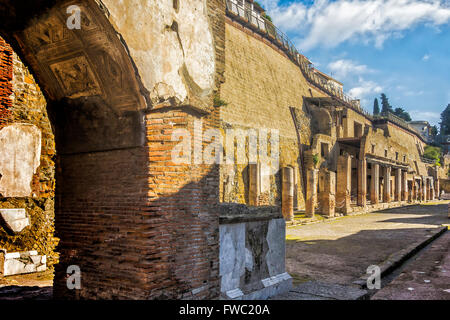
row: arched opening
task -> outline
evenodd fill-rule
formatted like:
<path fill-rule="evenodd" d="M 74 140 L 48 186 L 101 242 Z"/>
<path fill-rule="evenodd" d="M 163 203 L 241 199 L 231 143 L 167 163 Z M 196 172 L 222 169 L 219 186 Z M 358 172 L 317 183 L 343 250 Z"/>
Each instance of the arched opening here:
<path fill-rule="evenodd" d="M 205 129 L 218 126 L 218 110 L 212 107 L 212 89 L 201 87 L 194 81 L 199 75 L 190 73 L 191 69 L 185 61 L 180 69 L 188 94 L 184 101 L 173 99 L 158 101 L 158 94 L 167 87 L 156 83 L 152 98 L 142 82 L 141 76 L 126 42 L 109 21 L 109 12 L 102 3 L 94 0 L 70 1 L 26 1 L 0 0 L 0 35 L 7 40 L 32 72 L 46 98 L 48 112 L 56 141 L 56 153 L 55 231 L 60 240 L 57 250 L 61 256 L 55 270 L 54 293 L 55 298 L 109 299 L 124 298 L 216 298 L 219 294 L 218 212 L 214 208 L 218 201 L 218 169 L 216 165 L 178 166 L 170 163 L 170 151 L 177 142 L 171 141 L 170 131 L 176 128 L 186 128 L 194 137 L 194 122 L 201 119 Z M 70 266 L 78 266 L 81 272 L 81 290 L 71 290 L 67 285 L 67 271 Z M 68 28 L 67 20 L 75 11 L 66 11 L 72 5 L 79 6 L 81 15 L 80 28 Z M 169 32 L 168 36 L 178 45 L 180 38 Z M 196 1 L 197 6 L 203 5 L 203 1 Z"/>
<path fill-rule="evenodd" d="M 142 209 L 146 203 L 148 161 L 143 112 L 147 106 L 138 77 L 124 45 L 108 21 L 105 12 L 93 1 L 83 1 L 79 4 L 81 11 L 81 28 L 70 30 L 65 23 L 68 18 L 67 8 L 71 3 L 60 1 L 38 1 L 26 9 L 12 1 L 2 1 L 1 5 L 9 9 L 5 12 L 8 16 L 3 22 L 1 32 L 32 71 L 46 98 L 48 111 L 56 140 L 56 172 L 55 223 L 56 235 L 60 240 L 57 251 L 60 255 L 60 263 L 56 265 L 54 284 L 55 297 L 116 298 L 126 297 L 127 293 L 119 290 L 133 282 L 137 288 L 143 288 L 148 279 L 133 271 L 145 268 L 130 264 L 139 259 L 142 248 L 136 244 L 137 238 L 132 235 L 146 230 L 138 223 L 144 219 L 145 213 Z M 82 272 L 84 288 L 79 291 L 68 290 L 66 283 L 67 268 L 71 265 L 77 265 Z M 120 255 L 119 263 L 112 263 L 110 258 L 115 255 Z M 143 296 L 142 292 L 134 296 Z"/>

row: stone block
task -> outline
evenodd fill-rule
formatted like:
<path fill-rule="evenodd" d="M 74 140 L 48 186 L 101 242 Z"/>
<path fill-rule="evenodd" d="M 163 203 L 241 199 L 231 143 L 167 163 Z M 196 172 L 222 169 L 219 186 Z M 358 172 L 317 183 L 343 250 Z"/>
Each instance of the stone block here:
<path fill-rule="evenodd" d="M 0 193 L 5 197 L 28 197 L 32 195 L 31 183 L 34 175 L 40 164 L 41 148 L 41 132 L 39 128 L 33 125 L 27 124 L 16 123 L 7 126 L 0 130 L 0 173 L 3 177 L 0 181 Z"/>
<path fill-rule="evenodd" d="M 225 224 L 220 225 L 220 261 L 221 293 L 222 299 L 264 299 L 285 292 L 291 288 L 292 280 L 285 270 L 285 222 L 283 218 L 255 221 L 248 221 L 243 223 Z"/>
<path fill-rule="evenodd" d="M 15 233 L 19 233 L 23 231 L 26 227 L 30 225 L 30 221 L 26 213 L 26 209 L 0 209 L 0 215 L 3 219 L 8 228 Z"/>
<path fill-rule="evenodd" d="M 10 276 L 15 275 L 32 273 L 45 271 L 47 268 L 46 264 L 47 260 L 45 254 L 44 256 L 38 255 L 36 251 L 30 251 L 28 252 L 23 252 L 9 253 L 3 254 L 4 258 L 0 267 L 0 269 L 4 276 Z"/>

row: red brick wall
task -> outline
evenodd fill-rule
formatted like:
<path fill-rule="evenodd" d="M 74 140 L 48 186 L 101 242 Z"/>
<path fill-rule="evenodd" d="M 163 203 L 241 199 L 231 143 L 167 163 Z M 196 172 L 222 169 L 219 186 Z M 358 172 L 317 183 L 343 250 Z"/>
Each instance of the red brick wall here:
<path fill-rule="evenodd" d="M 211 115 L 198 114 L 189 107 L 150 110 L 145 117 L 146 144 L 141 148 L 65 156 L 61 156 L 57 171 L 56 208 L 56 232 L 60 239 L 61 263 L 57 266 L 55 278 L 55 297 L 93 298 L 186 299 L 217 299 L 220 293 L 219 270 L 219 219 L 217 207 L 219 200 L 219 168 L 215 165 L 177 165 L 172 163 L 171 152 L 176 143 L 171 141 L 173 129 L 187 129 L 194 138 L 194 120 L 202 120 L 204 132 L 210 128 L 219 128 L 219 110 L 215 109 Z M 225 29 L 224 22 L 224 3 L 220 0 L 210 0 L 208 4 L 216 51 L 216 78 L 217 88 L 223 82 Z M 64 282 L 68 265 L 79 265 L 82 273 L 82 289 L 78 292 L 68 291 Z"/>
<path fill-rule="evenodd" d="M 12 100 L 9 98 L 12 93 L 12 88 L 13 66 L 13 53 L 12 49 L 4 40 L 0 38 L 0 126 L 1 126 L 10 119 L 10 109 L 12 105 Z"/>
<path fill-rule="evenodd" d="M 219 297 L 219 218 L 216 206 L 219 200 L 219 174 L 217 165 L 178 165 L 173 163 L 171 157 L 172 148 L 179 142 L 171 142 L 171 136 L 174 129 L 187 129 L 190 133 L 194 144 L 194 120 L 202 120 L 204 131 L 212 127 L 217 128 L 218 122 L 218 114 L 217 110 L 209 116 L 203 117 L 187 109 L 179 110 L 166 110 L 156 110 L 147 115 L 147 126 L 150 161 L 149 165 L 150 201 L 150 206 L 154 212 L 160 214 L 161 222 L 166 228 L 161 243 L 163 258 L 167 263 L 163 268 L 166 275 L 169 290 L 163 290 L 163 294 L 171 298 L 191 298 L 202 299 Z"/>
<path fill-rule="evenodd" d="M 158 269 L 158 263 L 152 259 L 152 255 L 159 256 L 152 246 L 153 240 L 162 234 L 164 230 L 154 231 L 160 228 L 158 217 L 149 211 L 147 199 L 148 178 L 147 173 L 148 163 L 146 147 L 133 149 L 60 156 L 58 165 L 55 208 L 56 214 L 56 233 L 61 239 L 58 249 L 60 253 L 60 263 L 56 267 L 54 290 L 56 298 L 112 299 L 139 298 L 144 299 L 148 297 L 148 280 L 152 274 L 164 279 Z M 67 267 L 74 264 L 80 267 L 82 274 L 81 282 L 82 288 L 79 292 L 67 291 L 65 276 Z"/>
<path fill-rule="evenodd" d="M 57 297 L 120 299 L 132 298 L 147 299 L 195 299 L 218 298 L 219 292 L 219 219 L 216 207 L 219 199 L 219 178 L 217 165 L 178 165 L 173 163 L 171 157 L 172 148 L 178 143 L 170 141 L 173 129 L 187 129 L 194 138 L 194 119 L 202 119 L 205 130 L 218 125 L 218 111 L 204 118 L 186 109 L 154 110 L 146 116 L 147 145 L 140 148 L 75 155 L 62 155 L 58 166 L 56 196 L 56 231 L 61 240 L 59 250 L 61 255 L 60 264 L 56 266 L 55 293 Z M 67 291 L 65 276 L 68 265 L 79 265 L 82 273 L 82 289 L 78 292 Z"/>

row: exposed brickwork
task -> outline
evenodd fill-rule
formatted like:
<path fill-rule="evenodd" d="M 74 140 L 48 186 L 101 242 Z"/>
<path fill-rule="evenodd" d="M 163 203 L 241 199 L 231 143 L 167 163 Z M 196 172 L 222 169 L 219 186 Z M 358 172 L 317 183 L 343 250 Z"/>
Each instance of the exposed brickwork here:
<path fill-rule="evenodd" d="M 56 229 L 61 238 L 61 261 L 56 270 L 55 296 L 67 298 L 142 299 L 209 299 L 219 297 L 219 216 L 216 207 L 219 196 L 219 171 L 216 165 L 178 165 L 172 162 L 172 149 L 178 143 L 171 141 L 173 129 L 185 129 L 190 132 L 194 143 L 194 120 L 202 120 L 203 131 L 219 127 L 219 110 L 215 109 L 210 115 L 200 114 L 187 106 L 180 108 L 165 108 L 148 111 L 145 120 L 146 144 L 142 147 L 112 151 L 61 156 L 57 174 Z M 216 82 L 217 90 L 223 81 L 224 59 L 224 4 L 220 1 L 207 1 L 216 50 Z M 79 265 L 82 271 L 82 288 L 79 292 L 66 290 L 65 271 L 69 265 Z"/>
<path fill-rule="evenodd" d="M 54 251 L 59 240 L 54 237 L 54 189 L 55 185 L 54 168 L 54 160 L 56 153 L 54 137 L 46 109 L 46 101 L 39 87 L 29 71 L 9 45 L 0 37 L 0 49 L 2 57 L 0 63 L 0 97 L 1 101 L 0 112 L 0 127 L 16 122 L 32 124 L 38 127 L 42 133 L 40 166 L 33 178 L 32 186 L 33 196 L 28 198 L 0 198 L 0 208 L 24 208 L 31 220 L 31 225 L 19 234 L 13 235 L 0 228 L 0 247 L 10 252 L 36 250 L 40 254 L 47 255 L 50 266 L 58 262 L 58 254 Z"/>
<path fill-rule="evenodd" d="M 171 154 L 173 148 L 178 142 L 171 142 L 171 134 L 174 129 L 185 129 L 190 132 L 192 139 L 192 144 L 201 142 L 199 135 L 194 135 L 194 120 L 202 120 L 204 131 L 218 126 L 218 110 L 206 117 L 183 110 L 157 110 L 147 115 L 147 137 L 149 141 L 150 168 L 149 177 L 150 188 L 149 192 L 150 210 L 156 214 L 160 214 L 161 227 L 166 227 L 165 231 L 158 240 L 161 251 L 160 259 L 166 263 L 161 267 L 169 290 L 162 291 L 163 297 L 176 298 L 194 298 L 198 299 L 215 298 L 219 296 L 219 268 L 218 253 L 219 219 L 216 207 L 218 200 L 218 167 L 208 165 L 179 165 L 172 163 Z M 203 147 L 207 144 L 202 142 Z"/>
<path fill-rule="evenodd" d="M 13 65 L 13 52 L 11 47 L 0 37 L 0 127 L 10 120 L 10 109 L 12 105 L 12 101 L 10 97 L 12 93 L 12 89 Z"/>

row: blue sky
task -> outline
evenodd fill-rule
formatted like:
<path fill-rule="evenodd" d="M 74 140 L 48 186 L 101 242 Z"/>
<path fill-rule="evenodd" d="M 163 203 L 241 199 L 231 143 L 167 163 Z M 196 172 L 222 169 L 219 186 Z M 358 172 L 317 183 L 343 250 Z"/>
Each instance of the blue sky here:
<path fill-rule="evenodd" d="M 344 90 L 353 97 L 361 99 L 363 107 L 372 112 L 374 98 L 384 91 L 393 107 L 401 107 L 408 111 L 414 120 L 425 120 L 438 125 L 440 114 L 450 101 L 450 0 L 424 0 L 420 1 L 402 0 L 327 0 L 311 1 L 289 0 L 258 0 L 272 17 L 276 25 L 290 37 L 299 51 L 307 56 L 318 69 L 331 75 L 344 84 Z"/>

